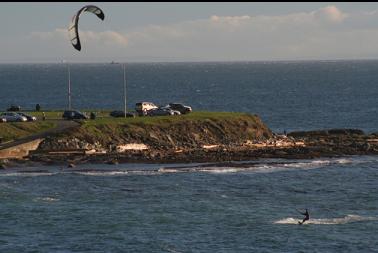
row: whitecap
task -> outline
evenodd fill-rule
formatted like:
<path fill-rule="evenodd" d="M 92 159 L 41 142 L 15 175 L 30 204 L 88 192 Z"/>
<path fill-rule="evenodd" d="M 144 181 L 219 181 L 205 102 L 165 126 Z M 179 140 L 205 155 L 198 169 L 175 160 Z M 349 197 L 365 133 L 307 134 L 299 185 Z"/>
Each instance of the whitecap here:
<path fill-rule="evenodd" d="M 106 172 L 102 171 L 90 171 L 86 172 L 74 172 L 74 174 L 77 174 L 89 176 L 113 176 L 126 175 L 129 173 L 126 171 L 110 171 Z"/>
<path fill-rule="evenodd" d="M 34 200 L 39 201 L 52 202 L 59 201 L 59 199 L 51 197 L 38 197 Z"/>
<path fill-rule="evenodd" d="M 378 218 L 376 217 L 367 217 L 356 215 L 347 215 L 341 218 L 328 218 L 316 219 L 312 218 L 304 223 L 303 225 L 309 224 L 326 225 L 333 225 L 344 224 L 354 222 L 369 221 L 374 220 L 378 220 Z M 272 223 L 277 224 L 298 224 L 299 221 L 303 221 L 300 219 L 290 217 L 279 220 Z"/>
<path fill-rule="evenodd" d="M 57 173 L 44 172 L 40 173 L 42 172 L 16 172 L 12 173 L 2 173 L 1 172 L 0 177 L 14 177 L 19 176 L 24 177 L 29 176 L 29 177 L 46 176 L 50 176 L 55 174 Z"/>
<path fill-rule="evenodd" d="M 354 162 L 356 162 L 350 159 L 338 159 L 334 162 L 341 164 L 349 164 Z"/>
<path fill-rule="evenodd" d="M 182 170 L 181 171 L 176 169 L 164 168 L 160 168 L 159 167 L 158 172 L 165 173 L 175 173 L 180 172 L 184 172 L 186 171 Z"/>
<path fill-rule="evenodd" d="M 198 171 L 202 172 L 215 173 L 217 174 L 222 173 L 222 174 L 239 172 L 239 171 L 246 170 L 243 168 L 221 168 L 215 167 L 217 168 L 211 168 L 199 169 Z"/>

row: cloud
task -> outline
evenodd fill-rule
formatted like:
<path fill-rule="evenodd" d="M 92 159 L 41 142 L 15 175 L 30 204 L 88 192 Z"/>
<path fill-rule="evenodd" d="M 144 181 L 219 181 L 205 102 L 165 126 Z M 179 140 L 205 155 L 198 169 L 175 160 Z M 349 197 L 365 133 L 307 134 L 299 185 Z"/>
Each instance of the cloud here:
<path fill-rule="evenodd" d="M 114 45 L 126 47 L 128 43 L 128 40 L 126 36 L 118 32 L 112 31 L 95 32 L 93 31 L 80 31 L 79 35 L 81 43 L 103 46 L 114 46 Z M 58 40 L 62 40 L 69 41 L 69 37 L 67 29 L 60 28 L 50 32 L 32 32 L 30 36 L 31 38 L 35 38 L 41 40 L 47 41 Z"/>
<path fill-rule="evenodd" d="M 251 17 L 247 15 L 239 16 L 220 16 L 214 15 L 210 17 L 210 21 L 214 23 L 220 23 L 229 25 L 238 26 L 244 24 L 242 23 L 251 19 Z"/>
<path fill-rule="evenodd" d="M 335 6 L 327 6 L 313 11 L 271 16 L 263 15 L 252 16 L 248 15 L 234 16 L 225 16 L 213 15 L 206 19 L 202 19 L 161 26 L 153 25 L 127 34 L 129 41 L 135 52 L 152 54 L 158 52 L 162 55 L 174 54 L 183 57 L 199 56 L 211 60 L 227 60 L 231 59 L 246 60 L 285 59 L 328 58 L 337 57 L 345 58 L 358 56 L 363 57 L 377 56 L 378 46 L 372 46 L 378 43 L 378 26 L 374 25 L 368 29 L 362 24 L 378 22 L 378 16 L 376 12 L 351 14 L 343 12 Z M 361 45 L 362 39 L 371 51 L 370 55 Z M 365 19 L 368 14 L 369 21 Z"/>
<path fill-rule="evenodd" d="M 179 22 L 171 24 L 161 25 L 153 24 L 142 27 L 137 27 L 128 31 L 80 31 L 80 38 L 85 46 L 80 54 L 81 57 L 88 57 L 83 53 L 90 52 L 99 57 L 124 57 L 129 60 L 155 58 L 163 59 L 200 60 L 264 60 L 287 59 L 319 59 L 378 57 L 378 12 L 374 11 L 354 13 L 346 13 L 332 5 L 312 11 L 293 13 L 282 15 L 250 15 L 230 16 L 212 15 L 206 18 Z M 48 32 L 35 32 L 30 35 L 30 40 L 38 44 L 50 44 L 50 48 L 44 45 L 43 49 L 55 53 L 62 47 L 61 54 L 73 55 L 66 29 L 58 29 Z"/>
<path fill-rule="evenodd" d="M 343 21 L 344 19 L 348 17 L 348 15 L 339 10 L 336 6 L 328 6 L 324 8 L 322 8 L 312 13 L 314 16 L 315 17 L 320 19 L 321 20 L 333 23 L 339 23 Z"/>

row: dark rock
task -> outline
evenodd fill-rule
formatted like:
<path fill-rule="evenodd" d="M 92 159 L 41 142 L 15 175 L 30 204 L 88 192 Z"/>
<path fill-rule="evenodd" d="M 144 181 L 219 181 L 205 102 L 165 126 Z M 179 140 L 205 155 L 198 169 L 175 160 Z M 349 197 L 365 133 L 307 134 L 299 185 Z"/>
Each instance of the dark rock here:
<path fill-rule="evenodd" d="M 364 135 L 364 132 L 362 130 L 358 129 L 331 129 L 327 131 L 329 132 L 328 133 L 332 135 L 342 134 L 345 135 L 353 135 L 351 134 L 358 135 Z"/>
<path fill-rule="evenodd" d="M 365 151 L 369 151 L 371 146 L 370 145 L 369 143 L 365 143 L 362 145 L 362 149 Z"/>
<path fill-rule="evenodd" d="M 120 163 L 115 159 L 113 160 L 111 160 L 107 162 L 107 164 L 114 165 L 116 165 Z"/>

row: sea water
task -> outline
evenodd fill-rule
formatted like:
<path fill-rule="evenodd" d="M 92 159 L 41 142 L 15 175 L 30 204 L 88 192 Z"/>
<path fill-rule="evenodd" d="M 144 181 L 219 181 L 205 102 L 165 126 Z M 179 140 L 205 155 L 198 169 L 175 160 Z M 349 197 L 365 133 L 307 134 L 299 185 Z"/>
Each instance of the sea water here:
<path fill-rule="evenodd" d="M 327 159 L 301 160 L 284 160 L 274 159 L 218 166 L 214 164 L 176 164 L 172 165 L 156 164 L 83 165 L 70 169 L 54 166 L 19 168 L 0 172 L 0 252 L 7 252 L 378 252 L 378 186 L 378 157 L 363 156 Z M 297 224 L 304 217 L 297 212 L 306 208 L 310 211 L 310 220 L 302 225 Z"/>
<path fill-rule="evenodd" d="M 132 164 L 102 165 L 84 164 L 70 169 L 60 166 L 39 166 L 14 168 L 0 171 L 0 252 L 378 252 L 378 156 L 348 156 L 347 157 L 304 160 L 268 159 L 224 164 Z M 339 61 L 331 62 L 188 63 L 127 64 L 127 95 L 129 109 L 138 101 L 151 101 L 161 105 L 175 100 L 191 105 L 194 110 L 241 111 L 260 115 L 273 131 L 307 130 L 323 128 L 348 127 L 359 128 L 367 132 L 377 132 L 377 99 L 378 61 Z M 31 109 L 39 102 L 44 109 L 57 109 L 67 107 L 67 66 L 56 64 L 22 65 L 0 65 L 1 94 L 0 107 L 5 109 L 12 102 Z M 121 66 L 116 64 L 72 64 L 73 106 L 78 109 L 91 108 L 121 109 L 122 105 L 123 72 Z M 309 209 L 310 220 L 301 225 L 297 224 L 304 216 L 297 212 Z"/>
<path fill-rule="evenodd" d="M 181 102 L 192 106 L 194 110 L 246 112 L 259 115 L 272 130 L 281 132 L 285 131 L 304 130 L 324 128 L 360 128 L 368 132 L 377 131 L 378 93 L 378 61 L 310 61 L 306 62 L 223 62 L 197 63 L 128 63 L 126 66 L 127 108 L 133 110 L 136 102 L 149 101 L 162 105 L 172 102 Z M 42 110 L 68 108 L 68 72 L 67 64 L 0 64 L 0 110 L 4 110 L 11 104 L 16 104 L 26 109 L 34 109 L 37 102 L 42 106 Z M 97 109 L 124 110 L 123 82 L 123 67 L 119 64 L 77 64 L 70 63 L 71 79 L 72 105 L 75 109 Z"/>

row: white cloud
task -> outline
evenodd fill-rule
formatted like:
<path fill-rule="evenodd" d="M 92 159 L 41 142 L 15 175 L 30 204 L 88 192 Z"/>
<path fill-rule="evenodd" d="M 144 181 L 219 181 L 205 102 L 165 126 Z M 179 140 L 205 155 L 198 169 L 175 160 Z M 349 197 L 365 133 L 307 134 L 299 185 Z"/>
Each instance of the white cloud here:
<path fill-rule="evenodd" d="M 118 32 L 112 31 L 97 32 L 91 31 L 79 31 L 79 35 L 81 43 L 85 43 L 96 44 L 112 46 L 116 45 L 121 46 L 127 46 L 128 42 L 127 37 Z M 68 34 L 67 29 L 60 28 L 50 32 L 31 32 L 31 38 L 36 38 L 42 40 L 55 40 L 60 39 L 64 40 L 69 41 L 69 37 Z"/>
<path fill-rule="evenodd" d="M 256 15 L 225 16 L 213 15 L 204 19 L 192 20 L 166 25 L 152 25 L 136 28 L 128 32 L 114 31 L 79 31 L 84 50 L 79 55 L 86 57 L 83 52 L 93 52 L 100 57 L 118 57 L 122 56 L 128 59 L 148 58 L 149 56 L 164 59 L 172 58 L 186 60 L 261 60 L 284 59 L 318 59 L 378 57 L 378 12 L 346 13 L 334 6 L 327 6 L 320 9 L 308 12 L 293 13 L 285 15 Z M 50 48 L 56 53 L 58 47 L 63 47 L 61 54 L 73 54 L 66 29 L 57 29 L 50 32 L 33 32 L 29 39 L 39 43 L 49 43 L 54 42 L 55 46 Z"/>
<path fill-rule="evenodd" d="M 322 8 L 314 12 L 313 13 L 313 14 L 315 17 L 325 21 L 335 23 L 339 23 L 343 21 L 344 19 L 348 17 L 348 15 L 339 10 L 336 6 L 328 6 L 324 8 Z"/>

